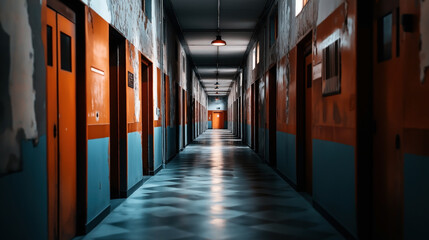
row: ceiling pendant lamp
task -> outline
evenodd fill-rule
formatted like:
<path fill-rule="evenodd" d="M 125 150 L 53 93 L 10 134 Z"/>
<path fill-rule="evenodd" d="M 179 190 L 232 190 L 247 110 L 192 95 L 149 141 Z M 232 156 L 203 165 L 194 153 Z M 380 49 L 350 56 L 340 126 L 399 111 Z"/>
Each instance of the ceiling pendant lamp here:
<path fill-rule="evenodd" d="M 215 89 L 219 89 L 218 85 L 217 87 L 216 85 Z"/>
<path fill-rule="evenodd" d="M 219 82 L 217 80 L 215 84 L 217 87 L 219 84 Z"/>
<path fill-rule="evenodd" d="M 218 14 L 217 18 L 218 17 L 217 27 L 218 35 L 217 33 L 216 39 L 211 42 L 211 45 L 216 46 L 225 46 L 226 44 L 227 43 L 223 40 L 222 39 L 220 33 L 220 0 L 218 0 Z"/>
<path fill-rule="evenodd" d="M 216 46 L 225 46 L 226 44 L 227 43 L 223 40 L 222 39 L 220 35 L 217 35 L 215 41 L 214 39 L 211 43 L 211 45 Z"/>

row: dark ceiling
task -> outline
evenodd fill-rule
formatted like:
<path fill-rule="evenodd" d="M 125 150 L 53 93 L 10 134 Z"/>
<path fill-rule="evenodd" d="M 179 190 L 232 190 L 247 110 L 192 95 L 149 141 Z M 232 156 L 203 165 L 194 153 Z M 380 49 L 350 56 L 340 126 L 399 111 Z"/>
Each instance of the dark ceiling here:
<path fill-rule="evenodd" d="M 197 73 L 201 78 L 201 81 L 208 95 L 216 95 L 215 84 L 217 71 L 219 71 L 219 95 L 227 95 L 232 84 L 232 80 L 238 71 L 258 20 L 264 9 L 267 0 L 220 0 L 220 28 L 222 39 L 227 42 L 227 46 L 215 47 L 210 44 L 215 38 L 217 34 L 217 20 L 218 0 L 170 0 L 173 9 L 183 33 L 185 43 L 188 47 L 190 55 L 196 67 Z"/>

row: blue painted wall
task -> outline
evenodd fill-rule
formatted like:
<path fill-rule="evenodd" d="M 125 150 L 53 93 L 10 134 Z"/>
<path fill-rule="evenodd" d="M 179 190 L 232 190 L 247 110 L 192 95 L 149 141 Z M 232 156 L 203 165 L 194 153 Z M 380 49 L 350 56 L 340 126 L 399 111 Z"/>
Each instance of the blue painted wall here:
<path fill-rule="evenodd" d="M 341 224 L 351 233 L 357 237 L 355 191 L 355 152 L 353 146 L 323 140 L 313 139 L 313 200 L 317 203 Z"/>
<path fill-rule="evenodd" d="M 276 156 L 277 162 L 277 166 L 278 170 L 294 183 L 297 184 L 296 167 L 296 136 L 292 134 L 281 132 L 278 131 L 276 135 L 276 146 L 277 152 Z"/>
<path fill-rule="evenodd" d="M 209 111 L 216 110 L 227 110 L 228 97 L 218 97 L 217 96 L 218 100 L 216 100 L 216 97 L 210 96 L 208 98 L 208 109 Z"/>
<path fill-rule="evenodd" d="M 268 163 L 269 161 L 269 153 L 270 149 L 269 136 L 269 130 L 267 129 L 265 129 L 265 151 L 264 158 Z"/>
<path fill-rule="evenodd" d="M 250 147 L 251 145 L 251 125 L 247 124 L 245 124 L 246 130 L 246 142 Z"/>
<path fill-rule="evenodd" d="M 429 156 L 421 156 L 410 154 L 404 154 L 404 239 L 422 239 L 423 236 L 429 236 L 429 229 L 428 227 L 429 217 Z"/>
<path fill-rule="evenodd" d="M 128 173 L 127 190 L 131 189 L 134 185 L 138 183 L 143 177 L 142 154 L 142 137 L 141 133 L 137 132 L 131 132 L 133 133 L 128 133 Z"/>
<path fill-rule="evenodd" d="M 212 121 L 208 121 L 208 129 L 212 129 Z"/>
<path fill-rule="evenodd" d="M 179 149 L 181 149 L 184 144 L 182 136 L 183 132 L 182 133 L 183 126 L 181 125 L 179 125 Z M 186 135 L 186 132 L 185 133 Z M 186 142 L 186 139 L 185 140 Z"/>
<path fill-rule="evenodd" d="M 110 205 L 110 193 L 109 170 L 109 138 L 102 138 L 100 139 L 94 139 L 88 140 L 88 165 L 87 174 L 88 178 L 87 185 L 87 224 L 91 221 Z"/>
<path fill-rule="evenodd" d="M 149 162 L 154 161 L 154 153 L 153 149 L 154 145 L 154 139 L 153 135 L 148 134 L 148 160 Z"/>
<path fill-rule="evenodd" d="M 13 173 L 0 178 L 0 187 L 1 191 L 0 198 L 0 230 L 2 239 L 47 239 L 47 173 L 46 136 L 40 136 L 38 145 L 34 147 L 32 141 L 21 141 L 21 157 L 23 161 L 23 170 L 20 172 Z"/>
<path fill-rule="evenodd" d="M 162 164 L 162 128 L 160 127 L 155 127 L 154 130 L 154 170 L 157 170 Z"/>
<path fill-rule="evenodd" d="M 188 124 L 185 124 L 185 147 L 188 143 Z"/>
<path fill-rule="evenodd" d="M 174 127 L 169 126 L 168 128 L 167 126 L 167 159 L 169 159 L 173 157 L 176 153 L 176 128 Z"/>
<path fill-rule="evenodd" d="M 257 154 L 262 158 L 265 159 L 265 140 L 266 142 L 265 135 L 265 128 L 258 128 L 258 146 L 258 150 Z"/>

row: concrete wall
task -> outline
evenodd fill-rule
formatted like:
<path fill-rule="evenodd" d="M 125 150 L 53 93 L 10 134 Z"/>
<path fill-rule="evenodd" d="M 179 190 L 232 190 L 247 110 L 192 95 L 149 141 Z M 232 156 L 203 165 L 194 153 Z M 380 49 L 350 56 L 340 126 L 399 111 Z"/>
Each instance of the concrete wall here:
<path fill-rule="evenodd" d="M 208 98 L 208 110 L 227 110 L 227 98 L 225 97 L 217 97 L 211 96 L 209 97 Z"/>
<path fill-rule="evenodd" d="M 47 173 L 46 132 L 46 115 L 45 104 L 46 74 L 44 60 L 44 51 L 42 39 L 42 2 L 37 0 L 20 1 L 0 1 L 0 47 L 2 54 L 0 68 L 0 152 L 1 156 L 0 165 L 0 188 L 2 193 L 0 197 L 0 230 L 4 239 L 29 239 L 34 238 L 47 239 Z"/>

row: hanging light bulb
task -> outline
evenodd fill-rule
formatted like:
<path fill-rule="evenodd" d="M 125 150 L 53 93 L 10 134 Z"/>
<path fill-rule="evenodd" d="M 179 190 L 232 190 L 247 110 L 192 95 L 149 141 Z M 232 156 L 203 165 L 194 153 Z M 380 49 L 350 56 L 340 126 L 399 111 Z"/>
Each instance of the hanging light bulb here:
<path fill-rule="evenodd" d="M 216 46 L 225 46 L 226 44 L 227 43 L 223 40 L 222 39 L 220 33 L 220 0 L 218 0 L 218 14 L 217 19 L 218 17 L 217 21 L 218 20 L 217 24 L 218 36 L 217 34 L 216 39 L 211 42 L 211 45 Z"/>
<path fill-rule="evenodd" d="M 216 46 L 225 46 L 226 44 L 226 43 L 223 39 L 222 41 L 221 35 L 217 35 L 215 41 L 214 39 L 211 43 L 211 45 Z"/>

